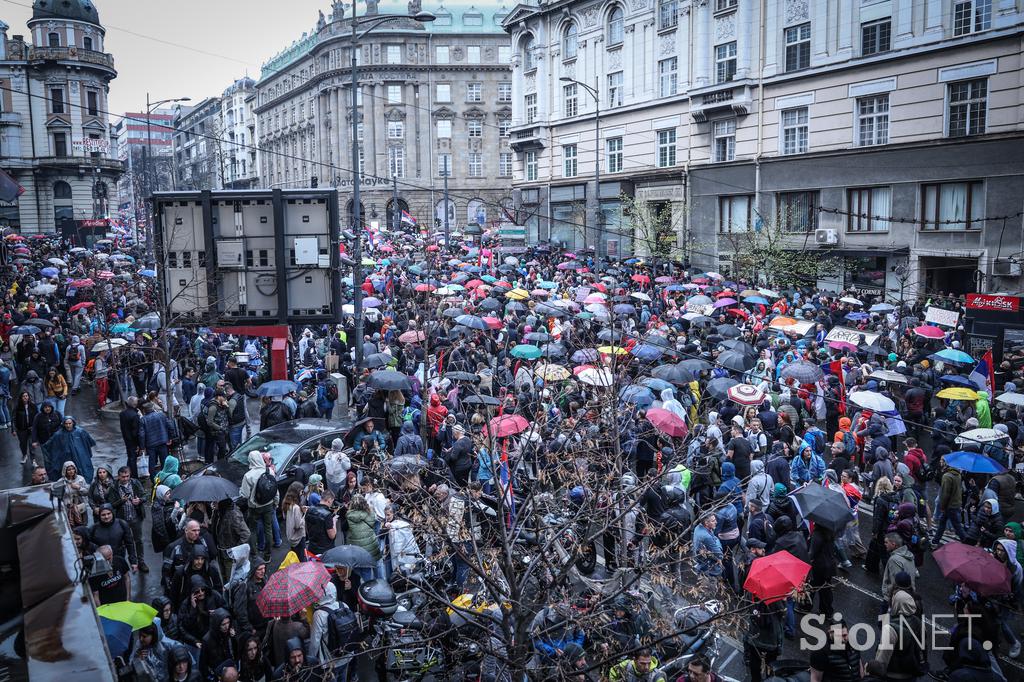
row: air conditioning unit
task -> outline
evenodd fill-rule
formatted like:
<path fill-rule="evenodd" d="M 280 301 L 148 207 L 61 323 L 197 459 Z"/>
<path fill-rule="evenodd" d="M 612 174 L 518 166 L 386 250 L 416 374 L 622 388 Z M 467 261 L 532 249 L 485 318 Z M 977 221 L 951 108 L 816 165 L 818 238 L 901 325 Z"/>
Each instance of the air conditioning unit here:
<path fill-rule="evenodd" d="M 839 239 L 838 236 L 838 230 L 834 229 L 815 229 L 815 243 L 819 245 L 833 245 L 838 244 Z"/>
<path fill-rule="evenodd" d="M 1019 277 L 1022 273 L 1022 267 L 1019 262 L 1012 258 L 1000 258 L 994 260 L 993 267 L 993 275 L 1001 277 Z"/>

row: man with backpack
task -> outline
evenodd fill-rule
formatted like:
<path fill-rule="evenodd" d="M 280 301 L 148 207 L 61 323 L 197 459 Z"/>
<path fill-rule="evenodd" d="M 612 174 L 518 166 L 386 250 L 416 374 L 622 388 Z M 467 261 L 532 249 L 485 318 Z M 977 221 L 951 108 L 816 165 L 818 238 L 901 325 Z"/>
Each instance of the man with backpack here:
<path fill-rule="evenodd" d="M 86 362 L 86 353 L 84 345 L 81 342 L 79 336 L 73 336 L 71 342 L 66 349 L 65 362 L 71 381 L 71 391 L 72 395 L 78 395 L 80 383 L 83 374 Z"/>
<path fill-rule="evenodd" d="M 316 402 L 324 419 L 330 420 L 333 414 L 334 408 L 339 396 L 337 384 L 331 379 L 327 372 L 321 372 L 316 390 Z"/>
<path fill-rule="evenodd" d="M 335 680 L 344 680 L 347 668 L 351 659 L 350 650 L 358 634 L 358 623 L 355 615 L 345 603 L 338 601 L 335 584 L 329 580 L 324 586 L 324 594 L 318 601 L 314 609 L 307 652 L 307 656 L 323 661 L 334 661 Z"/>
<path fill-rule="evenodd" d="M 228 412 L 228 450 L 232 451 L 241 443 L 243 431 L 247 421 L 244 395 L 235 390 L 233 383 L 225 381 L 224 390 Z"/>
<path fill-rule="evenodd" d="M 208 463 L 224 458 L 227 454 L 227 450 L 230 422 L 230 412 L 224 390 L 217 388 L 212 401 L 204 407 L 199 426 L 205 430 L 205 445 L 204 460 Z"/>
<path fill-rule="evenodd" d="M 274 516 L 278 501 L 278 494 L 276 477 L 268 465 L 269 454 L 254 449 L 248 456 L 249 469 L 243 477 L 240 487 L 240 497 L 246 501 L 248 511 L 247 520 L 250 530 L 249 543 L 254 557 L 258 549 L 267 562 L 270 558 L 270 546 L 269 537 L 274 526 Z M 280 545 L 280 539 L 275 537 L 275 546 Z M 260 522 L 265 533 L 259 533 Z M 265 544 L 263 548 L 258 547 L 261 541 Z"/>

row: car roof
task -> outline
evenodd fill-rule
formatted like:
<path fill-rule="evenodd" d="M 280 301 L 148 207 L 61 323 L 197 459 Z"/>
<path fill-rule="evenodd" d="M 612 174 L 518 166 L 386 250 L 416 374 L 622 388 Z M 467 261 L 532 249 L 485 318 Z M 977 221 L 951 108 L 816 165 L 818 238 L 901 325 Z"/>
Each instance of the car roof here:
<path fill-rule="evenodd" d="M 276 442 L 293 443 L 297 444 L 323 434 L 350 428 L 350 422 L 335 420 L 313 419 L 301 419 L 287 421 L 270 427 L 260 432 L 273 438 Z"/>

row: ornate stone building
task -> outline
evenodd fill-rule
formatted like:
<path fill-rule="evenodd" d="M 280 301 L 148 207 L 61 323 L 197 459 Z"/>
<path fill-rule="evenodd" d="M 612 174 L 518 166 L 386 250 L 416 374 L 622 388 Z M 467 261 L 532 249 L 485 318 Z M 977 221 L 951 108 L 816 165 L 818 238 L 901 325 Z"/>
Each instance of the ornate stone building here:
<path fill-rule="evenodd" d="M 512 153 L 507 140 L 512 113 L 511 41 L 500 25 L 508 9 L 489 4 L 422 6 L 438 19 L 424 26 L 405 19 L 384 23 L 360 42 L 357 53 L 359 84 L 357 112 L 362 166 L 361 201 L 366 220 L 389 224 L 393 221 L 393 178 L 397 178 L 399 207 L 412 213 L 422 225 L 443 218 L 446 208 L 452 230 L 481 221 L 489 225 L 499 219 L 500 206 L 511 206 Z M 351 217 L 351 94 L 350 90 L 351 26 L 341 2 L 335 2 L 329 17 L 321 13 L 315 29 L 265 64 L 257 87 L 256 110 L 260 152 L 260 181 L 263 187 L 299 188 L 311 185 L 339 187 L 342 215 Z M 420 11 L 419 1 L 367 3 L 367 14 L 403 14 Z M 444 204 L 442 188 L 445 169 L 449 174 L 449 204 Z"/>
<path fill-rule="evenodd" d="M 112 55 L 104 52 L 105 31 L 91 0 L 34 0 L 32 19 L 27 23 L 30 40 L 21 35 L 7 36 L 8 25 L 0 21 L 0 166 L 26 190 L 16 201 L 0 206 L 0 224 L 28 233 L 62 231 L 73 233 L 80 221 L 106 217 L 115 207 L 116 184 L 123 167 L 112 147 L 108 113 L 108 83 L 117 76 Z"/>

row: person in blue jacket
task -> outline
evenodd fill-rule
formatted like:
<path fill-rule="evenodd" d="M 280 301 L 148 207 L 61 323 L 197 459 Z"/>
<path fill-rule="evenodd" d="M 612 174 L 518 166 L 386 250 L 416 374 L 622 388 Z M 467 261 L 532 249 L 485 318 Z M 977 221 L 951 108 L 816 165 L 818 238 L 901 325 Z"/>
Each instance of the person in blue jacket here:
<path fill-rule="evenodd" d="M 62 427 L 42 446 L 47 472 L 51 480 L 58 480 L 61 474 L 61 463 L 72 460 L 80 474 L 84 477 L 87 482 L 91 482 L 94 474 L 94 467 L 92 461 L 92 448 L 97 444 L 92 436 L 82 428 L 77 426 L 75 418 L 67 415 L 63 420 Z"/>
<path fill-rule="evenodd" d="M 799 455 L 793 458 L 790 468 L 792 483 L 797 486 L 802 485 L 811 481 L 821 482 L 826 468 L 824 460 L 818 455 L 813 453 L 812 448 L 806 441 L 802 441 L 799 446 Z"/>

